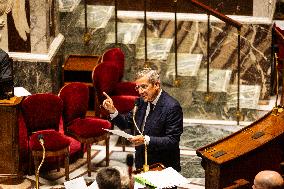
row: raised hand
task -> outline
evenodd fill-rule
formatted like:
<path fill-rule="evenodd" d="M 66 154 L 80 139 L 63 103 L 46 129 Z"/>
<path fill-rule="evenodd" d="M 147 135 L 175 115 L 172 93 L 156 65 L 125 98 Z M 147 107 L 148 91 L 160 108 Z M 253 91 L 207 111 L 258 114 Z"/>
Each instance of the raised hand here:
<path fill-rule="evenodd" d="M 108 96 L 104 91 L 103 94 L 106 98 L 103 102 L 103 104 L 102 104 L 105 109 L 110 113 L 114 113 L 116 110 L 116 108 L 114 106 L 113 101 L 110 96 Z"/>

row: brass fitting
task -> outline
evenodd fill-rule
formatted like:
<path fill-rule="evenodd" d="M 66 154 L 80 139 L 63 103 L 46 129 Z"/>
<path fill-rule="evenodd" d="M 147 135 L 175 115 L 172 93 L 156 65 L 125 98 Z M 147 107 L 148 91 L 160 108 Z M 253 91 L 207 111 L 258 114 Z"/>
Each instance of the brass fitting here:
<path fill-rule="evenodd" d="M 176 87 L 180 87 L 181 85 L 181 80 L 177 78 L 173 81 L 173 86 Z"/>
<path fill-rule="evenodd" d="M 84 45 L 89 45 L 89 43 L 91 39 L 91 35 L 88 31 L 87 33 L 84 33 L 83 37 L 83 41 Z"/>
<path fill-rule="evenodd" d="M 214 99 L 214 96 L 210 93 L 206 93 L 206 95 L 204 97 L 205 102 L 208 103 L 212 103 Z"/>

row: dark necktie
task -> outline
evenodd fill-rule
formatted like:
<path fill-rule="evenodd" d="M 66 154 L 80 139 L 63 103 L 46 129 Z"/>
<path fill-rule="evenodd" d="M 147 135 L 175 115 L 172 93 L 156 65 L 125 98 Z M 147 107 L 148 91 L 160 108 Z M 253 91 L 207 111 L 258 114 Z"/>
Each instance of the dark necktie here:
<path fill-rule="evenodd" d="M 148 115 L 147 115 L 145 123 L 143 124 L 143 130 L 142 128 L 143 131 L 142 132 L 144 133 L 144 129 L 146 125 L 146 122 L 149 122 L 150 121 L 150 117 L 153 112 L 155 105 L 151 103 L 150 104 L 150 109 Z"/>
<path fill-rule="evenodd" d="M 150 110 L 148 116 L 149 117 L 153 112 L 155 105 L 152 103 L 150 103 Z"/>

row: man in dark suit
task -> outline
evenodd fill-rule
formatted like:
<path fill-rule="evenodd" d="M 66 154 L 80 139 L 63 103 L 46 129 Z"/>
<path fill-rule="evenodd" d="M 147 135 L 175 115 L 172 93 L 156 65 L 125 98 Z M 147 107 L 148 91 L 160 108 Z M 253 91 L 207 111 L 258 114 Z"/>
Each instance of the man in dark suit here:
<path fill-rule="evenodd" d="M 148 165 L 156 163 L 161 163 L 167 167 L 173 167 L 176 171 L 181 171 L 180 162 L 180 152 L 179 145 L 180 137 L 183 131 L 183 114 L 182 109 L 179 103 L 165 91 L 161 89 L 160 76 L 156 70 L 144 69 L 137 73 L 135 82 L 136 84 L 136 89 L 140 95 L 136 102 L 136 106 L 132 112 L 130 112 L 126 115 L 119 114 L 114 106 L 111 98 L 105 93 L 106 98 L 103 102 L 103 106 L 110 114 L 111 122 L 118 126 L 121 130 L 133 128 L 133 122 L 137 123 L 134 129 L 138 134 L 129 140 L 136 146 L 135 161 L 135 165 L 137 169 L 142 168 L 145 161 L 144 148 L 147 143 L 147 155 Z M 135 119 L 133 119 L 133 112 L 135 115 Z"/>

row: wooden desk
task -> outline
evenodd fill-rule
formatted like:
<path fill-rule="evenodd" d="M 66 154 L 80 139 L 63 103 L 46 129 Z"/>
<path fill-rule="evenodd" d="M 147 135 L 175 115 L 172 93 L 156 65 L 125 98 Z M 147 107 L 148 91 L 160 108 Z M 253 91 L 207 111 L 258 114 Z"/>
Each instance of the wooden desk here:
<path fill-rule="evenodd" d="M 101 56 L 93 55 L 69 55 L 65 62 L 63 66 L 63 84 L 65 84 L 69 82 L 81 82 L 85 83 L 90 86 L 92 86 L 92 74 L 93 68 L 97 65 L 100 60 Z"/>
<path fill-rule="evenodd" d="M 15 100 L 10 103 L 0 103 L 0 153 L 1 151 L 0 160 L 0 182 L 4 179 L 15 177 L 20 177 L 21 175 L 20 171 L 19 158 L 19 124 L 18 120 L 20 112 L 20 104 L 23 98 L 24 97 L 15 97 Z"/>
<path fill-rule="evenodd" d="M 240 179 L 244 179 L 252 185 L 255 175 L 262 170 L 273 170 L 281 172 L 281 168 L 280 164 L 284 161 L 284 111 L 275 116 L 270 112 L 257 121 L 225 138 L 201 148 L 197 150 L 197 155 L 202 158 L 202 165 L 205 170 L 205 189 L 216 189 L 223 188 L 230 185 L 235 181 Z"/>

